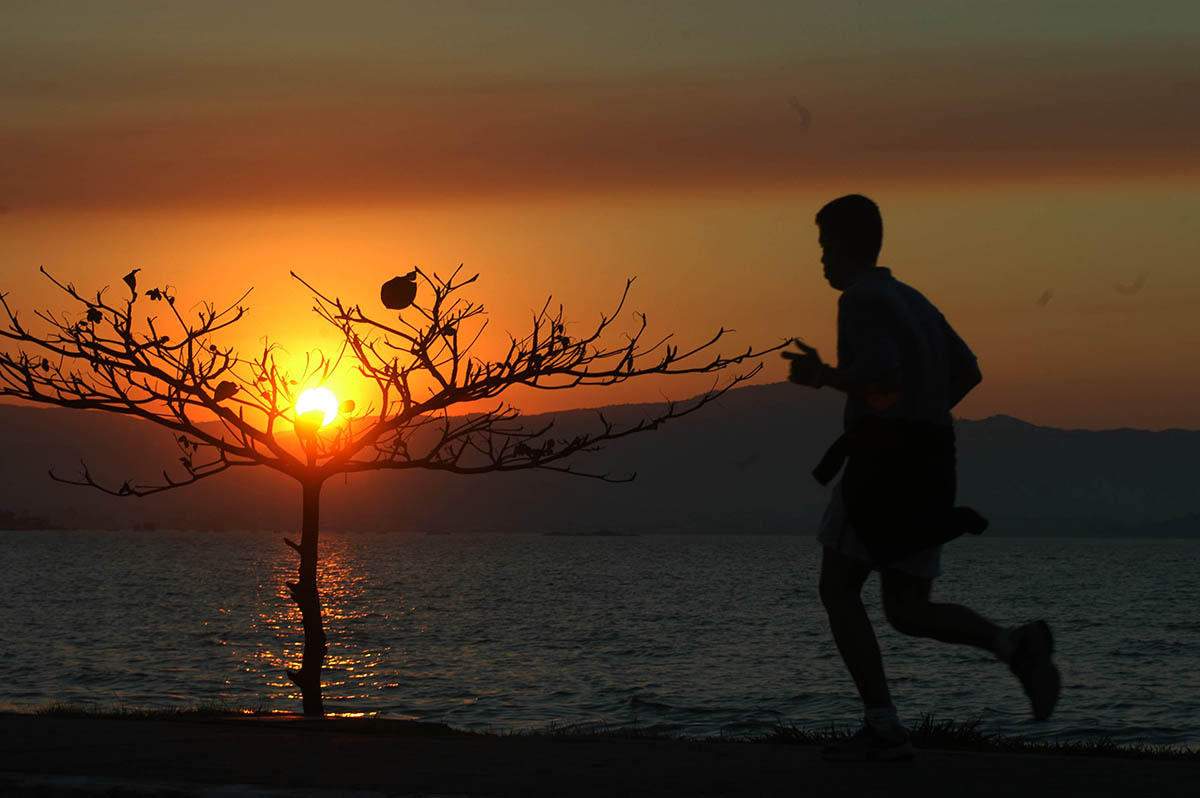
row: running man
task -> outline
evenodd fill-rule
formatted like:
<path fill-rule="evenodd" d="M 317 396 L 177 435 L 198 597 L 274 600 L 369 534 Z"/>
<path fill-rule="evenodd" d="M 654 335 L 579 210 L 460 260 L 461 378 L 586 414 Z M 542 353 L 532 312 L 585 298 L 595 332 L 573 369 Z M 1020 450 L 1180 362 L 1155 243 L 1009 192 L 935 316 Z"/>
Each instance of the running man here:
<path fill-rule="evenodd" d="M 1053 643 L 1049 626 L 1042 620 L 1014 628 L 1002 628 L 967 607 L 930 601 L 932 581 L 940 572 L 941 544 L 964 532 L 980 533 L 987 523 L 970 508 L 954 507 L 955 471 L 953 426 L 950 410 L 983 379 L 974 355 L 931 302 L 876 263 L 882 240 L 882 220 L 877 204 L 862 195 L 848 195 L 829 202 L 816 216 L 825 278 L 841 295 L 838 305 L 837 368 L 824 364 L 816 350 L 797 340 L 800 353 L 788 352 L 791 382 L 815 388 L 827 385 L 846 394 L 843 434 L 813 474 L 828 483 L 846 460 L 845 472 L 835 487 L 817 538 L 823 546 L 819 591 L 836 645 L 866 707 L 864 726 L 854 736 L 825 748 L 824 757 L 836 760 L 889 760 L 911 758 L 914 750 L 891 698 L 876 636 L 862 602 L 861 589 L 873 569 L 880 572 L 884 612 L 890 624 L 900 633 L 973 646 L 994 653 L 1019 679 L 1039 720 L 1049 717 L 1057 701 L 1061 679 L 1051 659 Z"/>

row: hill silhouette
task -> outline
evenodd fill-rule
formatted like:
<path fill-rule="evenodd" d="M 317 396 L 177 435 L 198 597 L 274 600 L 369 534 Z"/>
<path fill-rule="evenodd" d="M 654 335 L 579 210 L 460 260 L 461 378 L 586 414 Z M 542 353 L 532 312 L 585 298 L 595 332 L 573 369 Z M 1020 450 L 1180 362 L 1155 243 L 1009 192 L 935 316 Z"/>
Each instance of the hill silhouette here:
<path fill-rule="evenodd" d="M 323 497 L 323 527 L 330 530 L 424 532 L 511 532 L 762 533 L 813 534 L 828 494 L 809 474 L 827 445 L 840 431 L 841 396 L 829 391 L 808 391 L 787 383 L 738 388 L 699 412 L 578 459 L 578 466 L 617 475 L 637 471 L 635 482 L 615 485 L 540 471 L 463 476 L 418 471 L 374 472 L 328 481 Z M 1191 484 L 1200 431 L 1067 430 L 1033 425 L 1005 415 L 976 421 L 958 420 L 961 503 L 976 507 L 993 522 L 988 535 L 1119 535 L 1200 536 L 1200 503 Z M 50 481 L 46 469 L 69 472 L 83 457 L 94 474 L 116 482 L 134 478 L 152 479 L 178 461 L 171 434 L 150 425 L 95 412 L 0 405 L 0 431 L 8 453 L 0 464 L 0 511 L 15 519 L 36 519 L 39 525 L 76 528 L 293 529 L 299 524 L 295 483 L 265 469 L 238 469 L 186 488 L 144 498 L 118 498 Z M 596 422 L 594 409 L 556 413 L 555 436 L 566 437 Z M 610 419 L 633 420 L 649 415 L 654 405 L 623 405 L 603 408 Z M 529 416 L 529 427 L 547 419 Z"/>

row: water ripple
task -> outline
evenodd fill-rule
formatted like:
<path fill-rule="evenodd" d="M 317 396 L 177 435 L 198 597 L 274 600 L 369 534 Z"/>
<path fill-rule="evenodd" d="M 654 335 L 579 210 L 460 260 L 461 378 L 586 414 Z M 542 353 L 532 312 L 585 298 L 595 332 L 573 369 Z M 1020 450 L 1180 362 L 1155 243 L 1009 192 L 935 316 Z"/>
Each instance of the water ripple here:
<path fill-rule="evenodd" d="M 818 551 L 811 539 L 790 537 L 609 537 L 325 535 L 320 574 L 330 645 L 325 681 L 328 709 L 445 722 L 472 729 L 504 730 L 598 724 L 732 737 L 766 731 L 781 723 L 817 729 L 852 724 L 860 711 L 816 597 Z M 295 574 L 294 557 L 275 533 L 0 532 L 0 647 L 0 708 L 29 709 L 55 700 L 101 706 L 182 706 L 209 702 L 294 711 L 299 699 L 284 670 L 299 665 L 302 643 L 298 614 L 283 584 Z M 967 603 L 1003 624 L 1047 616 L 1054 626 L 1065 690 L 1058 714 L 1048 723 L 1032 722 L 1019 686 L 1002 665 L 983 653 L 902 637 L 884 624 L 875 581 L 865 591 L 900 710 L 907 718 L 980 719 L 982 730 L 1037 739 L 1109 737 L 1119 742 L 1200 745 L 1200 683 L 1193 666 L 1200 657 L 1200 582 L 1192 571 L 1200 541 L 984 539 L 948 546 L 937 599 Z"/>

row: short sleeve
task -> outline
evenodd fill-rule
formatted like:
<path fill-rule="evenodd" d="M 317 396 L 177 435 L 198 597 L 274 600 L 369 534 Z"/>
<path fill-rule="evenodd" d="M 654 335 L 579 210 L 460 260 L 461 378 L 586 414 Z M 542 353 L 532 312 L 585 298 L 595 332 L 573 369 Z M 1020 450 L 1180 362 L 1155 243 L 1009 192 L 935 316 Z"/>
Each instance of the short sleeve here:
<path fill-rule="evenodd" d="M 964 376 L 978 372 L 977 358 L 964 341 L 949 324 L 944 317 L 939 314 L 945 342 L 949 374 L 952 384 Z"/>

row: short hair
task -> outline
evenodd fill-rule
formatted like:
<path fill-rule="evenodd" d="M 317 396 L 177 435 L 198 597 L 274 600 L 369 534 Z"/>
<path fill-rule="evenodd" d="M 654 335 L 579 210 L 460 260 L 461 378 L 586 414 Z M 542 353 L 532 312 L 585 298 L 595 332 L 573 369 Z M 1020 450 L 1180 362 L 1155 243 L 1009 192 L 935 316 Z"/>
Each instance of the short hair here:
<path fill-rule="evenodd" d="M 854 251 L 873 260 L 877 258 L 881 249 L 883 230 L 881 213 L 875 202 L 863 195 L 851 194 L 833 200 L 820 209 L 816 215 L 815 220 L 822 233 L 828 238 L 833 238 Z"/>

